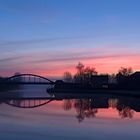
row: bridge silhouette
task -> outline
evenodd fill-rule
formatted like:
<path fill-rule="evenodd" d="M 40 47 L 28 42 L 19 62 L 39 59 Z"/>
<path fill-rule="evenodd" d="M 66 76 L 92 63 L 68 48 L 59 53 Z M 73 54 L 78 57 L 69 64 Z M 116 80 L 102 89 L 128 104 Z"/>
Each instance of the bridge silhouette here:
<path fill-rule="evenodd" d="M 28 84 L 26 85 L 32 85 L 30 84 L 35 85 L 54 85 L 55 83 L 55 82 L 45 77 L 33 74 L 18 74 L 20 75 L 16 75 L 6 78 L 4 81 L 5 84 L 13 85 L 12 84 L 24 85 Z"/>

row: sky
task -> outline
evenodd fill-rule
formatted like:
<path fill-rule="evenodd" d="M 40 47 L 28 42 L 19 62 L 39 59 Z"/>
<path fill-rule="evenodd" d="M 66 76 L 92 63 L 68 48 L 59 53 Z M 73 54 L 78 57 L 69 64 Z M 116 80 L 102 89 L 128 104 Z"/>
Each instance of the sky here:
<path fill-rule="evenodd" d="M 140 19 L 140 7 L 139 9 L 140 1 L 138 0 L 0 0 L 0 72 L 0 76 L 12 76 L 15 72 L 36 74 L 44 76 L 62 76 L 65 71 L 76 72 L 75 66 L 81 61 L 86 66 L 95 67 L 98 73 L 116 73 L 120 67 L 132 67 L 134 71 L 140 70 Z"/>

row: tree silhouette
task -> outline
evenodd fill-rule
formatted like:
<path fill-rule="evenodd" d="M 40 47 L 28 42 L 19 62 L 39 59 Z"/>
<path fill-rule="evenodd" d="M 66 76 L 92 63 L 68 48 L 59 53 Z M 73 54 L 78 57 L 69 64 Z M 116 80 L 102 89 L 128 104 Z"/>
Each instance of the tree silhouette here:
<path fill-rule="evenodd" d="M 128 80 L 129 76 L 133 73 L 133 71 L 131 67 L 129 68 L 127 68 L 121 67 L 117 74 L 116 73 L 116 77 L 119 87 L 122 88 L 126 88 L 126 87 L 128 84 Z"/>
<path fill-rule="evenodd" d="M 90 67 L 86 67 L 84 70 L 84 74 L 88 75 L 90 77 L 93 75 L 97 75 L 97 70 L 96 72 L 95 68 Z"/>
<path fill-rule="evenodd" d="M 80 61 L 76 67 L 77 71 L 77 72 L 80 76 L 82 74 L 84 69 L 84 66 Z"/>
<path fill-rule="evenodd" d="M 130 107 L 125 107 L 119 110 L 119 114 L 121 117 L 122 118 L 132 118 L 134 113 L 133 109 L 132 111 Z"/>
<path fill-rule="evenodd" d="M 86 118 L 96 117 L 95 116 L 95 114 L 99 111 L 96 109 L 92 108 L 91 104 L 93 104 L 90 102 L 93 102 L 89 99 L 76 99 L 74 105 L 75 108 L 77 113 L 76 118 L 77 118 L 79 122 L 81 122 Z"/>
<path fill-rule="evenodd" d="M 64 81 L 67 82 L 72 82 L 73 78 L 72 79 L 72 74 L 69 72 L 65 72 L 63 76 Z"/>
<path fill-rule="evenodd" d="M 133 72 L 132 68 L 130 67 L 127 68 L 121 67 L 119 71 L 118 70 L 118 74 L 119 74 L 123 76 L 128 76 L 132 74 Z"/>
<path fill-rule="evenodd" d="M 77 71 L 77 72 L 74 76 L 74 81 L 78 83 L 82 83 L 83 81 L 84 76 L 83 78 L 84 70 L 84 66 L 80 61 L 76 67 Z"/>
<path fill-rule="evenodd" d="M 96 72 L 95 68 L 91 67 L 85 67 L 80 61 L 76 67 L 77 71 L 77 72 L 74 77 L 75 82 L 84 83 L 90 83 L 92 75 L 97 75 L 97 70 Z"/>
<path fill-rule="evenodd" d="M 72 106 L 72 100 L 70 99 L 66 100 L 64 100 L 63 104 L 64 102 L 63 106 L 64 110 L 67 110 L 65 111 L 71 110 Z"/>

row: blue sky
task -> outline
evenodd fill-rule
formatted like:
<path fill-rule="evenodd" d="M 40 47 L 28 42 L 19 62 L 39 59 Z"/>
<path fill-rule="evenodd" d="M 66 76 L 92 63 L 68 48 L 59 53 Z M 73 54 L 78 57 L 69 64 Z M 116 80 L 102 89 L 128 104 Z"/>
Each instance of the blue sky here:
<path fill-rule="evenodd" d="M 139 59 L 140 53 L 140 43 L 139 39 L 140 35 L 140 8 L 139 10 L 140 0 L 0 0 L 0 50 L 1 54 L 0 59 L 0 75 L 12 75 L 13 73 L 18 71 L 22 73 L 34 73 L 44 75 L 62 75 L 64 71 L 70 70 L 73 71 L 76 64 L 80 61 L 87 65 L 95 67 L 101 73 L 112 73 L 117 71 L 122 66 L 131 66 L 135 71 L 140 69 Z"/>

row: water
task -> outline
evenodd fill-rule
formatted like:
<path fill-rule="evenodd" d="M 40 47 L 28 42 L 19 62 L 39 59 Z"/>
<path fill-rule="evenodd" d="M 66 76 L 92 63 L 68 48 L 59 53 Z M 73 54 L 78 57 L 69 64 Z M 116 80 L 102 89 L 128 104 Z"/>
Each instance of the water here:
<path fill-rule="evenodd" d="M 26 98 L 39 97 L 37 98 L 46 97 L 51 97 L 47 92 L 47 88 L 50 88 L 54 86 L 48 85 L 50 86 L 46 85 L 48 86 L 44 85 L 20 85 L 20 87 L 16 87 L 16 89 L 14 88 L 11 90 L 7 90 L 9 91 L 4 92 L 4 95 L 11 97 L 13 94 L 14 96 L 15 97 Z"/>
<path fill-rule="evenodd" d="M 46 139 L 53 140 L 59 139 L 64 140 L 69 140 L 86 139 L 90 140 L 97 139 L 101 140 L 110 139 L 118 140 L 119 139 L 126 139 L 130 140 L 132 139 L 139 140 L 140 138 L 139 129 L 140 131 L 140 99 L 133 98 L 104 96 L 93 96 L 92 98 L 84 99 L 83 98 L 79 99 L 70 99 L 56 100 L 52 100 L 48 102 L 50 100 L 1 100 L 0 109 L 0 140 L 9 140 L 13 139 L 14 140 L 18 139 L 25 140 L 31 139 L 38 140 L 42 140 Z M 33 92 L 37 96 L 48 95 L 45 93 L 40 94 L 39 89 L 28 93 L 26 89 L 20 94 L 25 97 L 33 96 Z M 40 103 L 41 106 L 37 107 Z"/>

